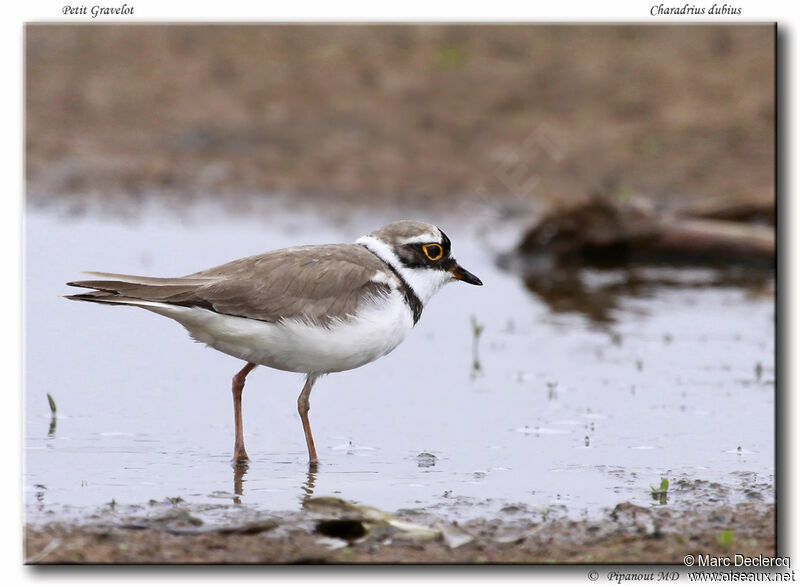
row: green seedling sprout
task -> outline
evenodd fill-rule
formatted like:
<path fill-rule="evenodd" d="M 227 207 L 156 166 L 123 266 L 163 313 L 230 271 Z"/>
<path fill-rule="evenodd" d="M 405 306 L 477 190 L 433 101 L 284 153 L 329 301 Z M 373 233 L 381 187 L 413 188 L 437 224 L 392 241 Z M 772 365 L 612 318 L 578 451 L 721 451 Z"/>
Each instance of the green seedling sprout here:
<path fill-rule="evenodd" d="M 659 504 L 663 505 L 667 503 L 667 497 L 669 485 L 669 482 L 667 478 L 662 478 L 660 486 L 657 488 L 651 485 L 651 492 L 653 500 L 657 499 L 659 500 Z"/>
<path fill-rule="evenodd" d="M 719 546 L 727 551 L 731 547 L 734 537 L 734 533 L 731 529 L 726 529 L 718 534 L 716 537 L 716 541 Z"/>
<path fill-rule="evenodd" d="M 57 409 L 56 404 L 52 396 L 48 392 L 47 398 L 51 413 L 51 418 L 48 432 L 48 436 L 52 438 L 54 436 L 56 429 L 56 421 Z"/>

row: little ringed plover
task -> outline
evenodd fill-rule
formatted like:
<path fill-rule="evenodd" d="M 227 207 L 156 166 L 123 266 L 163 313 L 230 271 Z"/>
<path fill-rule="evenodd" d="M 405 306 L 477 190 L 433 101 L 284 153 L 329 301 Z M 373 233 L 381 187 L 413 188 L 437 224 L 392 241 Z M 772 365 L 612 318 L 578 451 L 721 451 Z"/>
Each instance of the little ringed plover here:
<path fill-rule="evenodd" d="M 306 374 L 305 384 L 297 401 L 311 464 L 318 462 L 308 418 L 310 391 L 320 375 L 357 368 L 391 352 L 404 339 L 420 318 L 424 306 L 446 283 L 455 280 L 482 286 L 480 279 L 459 265 L 453 257 L 449 238 L 435 225 L 414 221 L 398 221 L 389 224 L 349 244 L 297 246 L 244 258 L 182 277 L 166 278 L 91 272 L 98 279 L 74 281 L 66 285 L 94 290 L 65 297 L 74 300 L 139 307 L 176 320 L 198 341 L 248 363 L 232 378 L 235 426 L 234 464 L 248 460 L 243 438 L 241 396 L 247 374 L 259 365 Z"/>

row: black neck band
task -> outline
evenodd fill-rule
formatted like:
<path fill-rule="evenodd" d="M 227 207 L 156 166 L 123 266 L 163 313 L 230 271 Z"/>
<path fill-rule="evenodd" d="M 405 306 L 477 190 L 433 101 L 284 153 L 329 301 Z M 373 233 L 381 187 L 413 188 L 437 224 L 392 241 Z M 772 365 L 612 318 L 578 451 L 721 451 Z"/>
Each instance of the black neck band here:
<path fill-rule="evenodd" d="M 411 311 L 414 325 L 418 322 L 421 316 L 423 308 L 423 304 L 411 287 L 395 267 L 382 258 L 364 244 L 362 244 L 368 251 L 380 259 L 392 272 L 396 276 L 400 283 L 400 290 L 403 294 L 406 303 L 409 307 Z"/>

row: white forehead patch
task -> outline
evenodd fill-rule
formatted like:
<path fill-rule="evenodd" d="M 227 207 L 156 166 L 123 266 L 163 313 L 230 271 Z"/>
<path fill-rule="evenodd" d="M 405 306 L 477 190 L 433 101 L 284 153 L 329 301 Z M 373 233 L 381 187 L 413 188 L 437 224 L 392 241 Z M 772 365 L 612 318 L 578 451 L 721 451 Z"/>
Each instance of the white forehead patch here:
<path fill-rule="evenodd" d="M 437 230 L 438 234 L 434 234 L 429 232 L 405 239 L 399 241 L 399 244 L 431 243 L 432 242 L 440 243 L 442 239 L 441 238 L 441 233 Z"/>

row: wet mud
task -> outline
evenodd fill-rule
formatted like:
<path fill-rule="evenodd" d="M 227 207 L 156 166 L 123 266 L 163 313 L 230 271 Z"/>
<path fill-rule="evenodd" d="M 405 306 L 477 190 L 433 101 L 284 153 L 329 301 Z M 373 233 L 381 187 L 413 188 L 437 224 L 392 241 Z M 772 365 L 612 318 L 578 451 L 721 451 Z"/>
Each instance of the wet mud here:
<path fill-rule="evenodd" d="M 648 508 L 622 503 L 595 520 L 571 520 L 552 512 L 549 520 L 521 504 L 504 506 L 494 518 L 455 523 L 442 521 L 429 514 L 405 510 L 392 517 L 405 523 L 395 525 L 373 517 L 332 517 L 330 512 L 273 513 L 261 516 L 246 510 L 226 513 L 227 520 L 203 521 L 213 510 L 161 503 L 140 507 L 128 514 L 99 513 L 96 520 L 74 525 L 59 523 L 31 526 L 26 529 L 25 554 L 27 564 L 167 563 L 172 564 L 232 563 L 255 564 L 370 564 L 381 563 L 420 564 L 653 563 L 682 564 L 685 554 L 703 553 L 721 557 L 734 552 L 749 556 L 775 556 L 774 505 L 743 503 L 734 506 L 706 507 L 690 512 L 677 512 L 658 507 Z"/>

